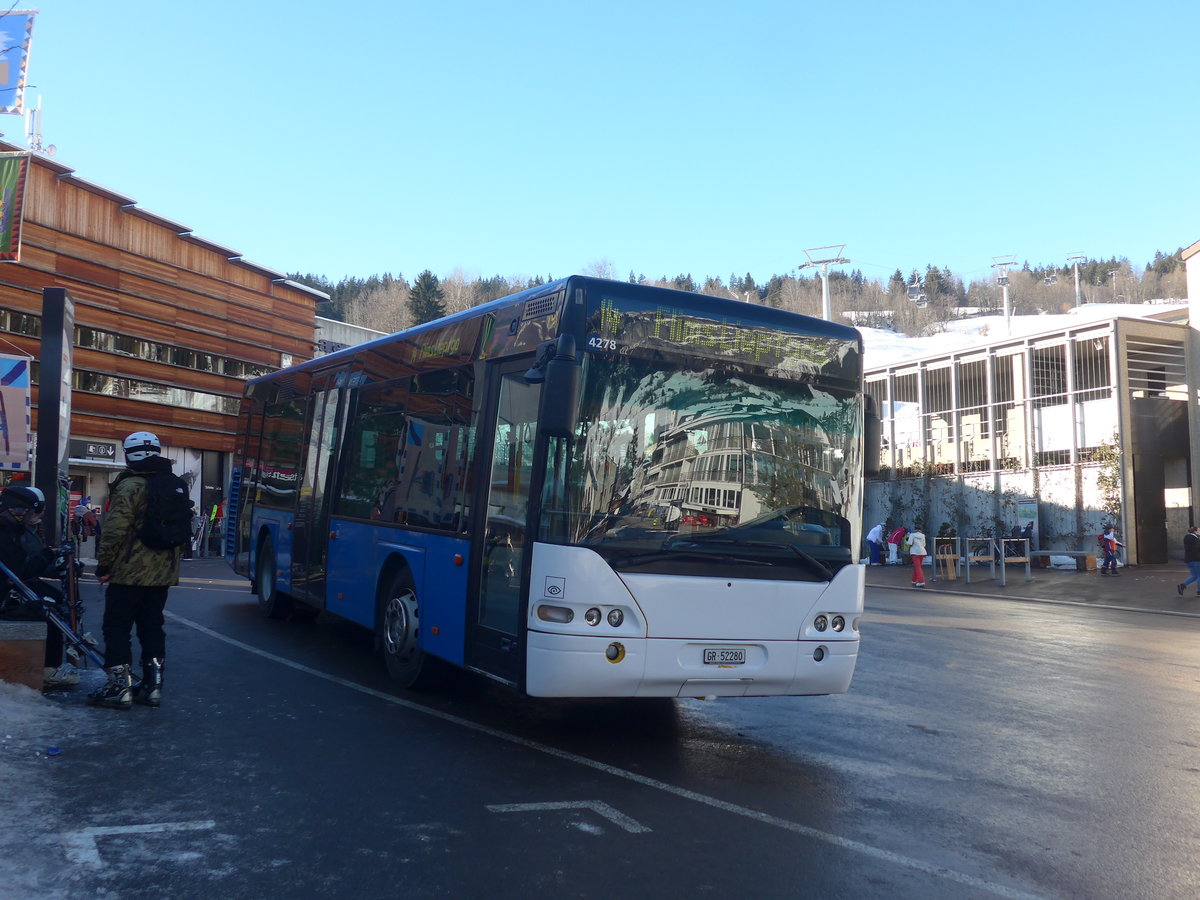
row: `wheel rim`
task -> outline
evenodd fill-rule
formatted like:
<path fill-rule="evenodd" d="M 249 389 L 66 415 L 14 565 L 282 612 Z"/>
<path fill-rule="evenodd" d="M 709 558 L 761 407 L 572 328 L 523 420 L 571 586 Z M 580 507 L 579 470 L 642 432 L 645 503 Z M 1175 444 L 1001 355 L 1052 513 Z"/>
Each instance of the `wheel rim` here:
<path fill-rule="evenodd" d="M 418 651 L 418 608 L 416 594 L 410 587 L 389 598 L 384 613 L 383 638 L 386 652 L 389 657 L 400 663 L 409 663 Z"/>

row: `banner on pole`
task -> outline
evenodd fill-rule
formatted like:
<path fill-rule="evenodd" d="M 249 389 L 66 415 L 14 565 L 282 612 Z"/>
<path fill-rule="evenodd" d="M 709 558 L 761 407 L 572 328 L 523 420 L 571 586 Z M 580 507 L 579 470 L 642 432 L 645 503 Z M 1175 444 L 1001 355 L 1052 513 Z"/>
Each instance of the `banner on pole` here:
<path fill-rule="evenodd" d="M 30 467 L 31 415 L 30 390 L 30 358 L 0 354 L 0 470 L 28 471 Z"/>
<path fill-rule="evenodd" d="M 18 262 L 20 257 L 24 198 L 29 162 L 29 155 L 25 153 L 0 153 L 0 261 Z"/>
<path fill-rule="evenodd" d="M 0 114 L 23 115 L 27 68 L 33 24 L 37 10 L 11 10 L 0 16 L 0 101 Z"/>

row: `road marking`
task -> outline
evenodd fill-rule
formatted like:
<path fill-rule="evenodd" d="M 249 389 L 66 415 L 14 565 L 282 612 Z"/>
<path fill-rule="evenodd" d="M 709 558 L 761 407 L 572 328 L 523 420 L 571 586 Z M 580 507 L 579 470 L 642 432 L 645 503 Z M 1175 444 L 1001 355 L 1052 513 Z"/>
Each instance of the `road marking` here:
<path fill-rule="evenodd" d="M 560 759 L 669 794 L 884 862 L 995 894 L 1013 900 L 1040 900 L 1039 896 L 992 882 L 935 864 L 826 832 L 625 770 L 448 713 L 428 707 L 310 667 L 235 639 L 167 610 L 167 617 L 222 642 L 263 658 L 397 706 Z"/>
<path fill-rule="evenodd" d="M 96 837 L 124 834 L 145 834 L 177 831 L 210 830 L 215 827 L 215 822 L 211 820 L 200 821 L 119 826 L 96 827 L 63 833 L 61 837 L 68 860 L 74 863 L 94 867 L 104 867 L 104 862 L 100 856 Z"/>
<path fill-rule="evenodd" d="M 548 810 L 581 809 L 590 810 L 606 818 L 630 833 L 644 833 L 652 830 L 629 817 L 623 814 L 608 804 L 601 801 L 557 802 L 487 805 L 487 810 L 494 812 L 527 812 Z"/>

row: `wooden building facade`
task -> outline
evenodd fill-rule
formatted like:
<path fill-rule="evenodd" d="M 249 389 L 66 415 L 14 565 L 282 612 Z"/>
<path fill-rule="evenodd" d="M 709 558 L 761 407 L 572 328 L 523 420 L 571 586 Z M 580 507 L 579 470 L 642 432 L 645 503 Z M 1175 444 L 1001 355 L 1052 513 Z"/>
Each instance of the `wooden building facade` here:
<path fill-rule="evenodd" d="M 72 490 L 100 502 L 113 475 L 124 462 L 119 446 L 124 435 L 140 429 L 156 432 L 179 473 L 192 483 L 195 502 L 209 510 L 227 488 L 228 466 L 244 380 L 314 356 L 316 305 L 327 296 L 244 258 L 241 253 L 195 235 L 190 228 L 137 207 L 135 200 L 83 179 L 54 159 L 31 153 L 24 198 L 24 219 L 19 262 L 0 262 L 0 345 L 7 354 L 16 349 L 34 358 L 32 397 L 35 434 L 37 424 L 42 295 L 44 287 L 64 288 L 76 303 L 70 438 Z M 0 142 L 0 152 L 20 150 Z"/>

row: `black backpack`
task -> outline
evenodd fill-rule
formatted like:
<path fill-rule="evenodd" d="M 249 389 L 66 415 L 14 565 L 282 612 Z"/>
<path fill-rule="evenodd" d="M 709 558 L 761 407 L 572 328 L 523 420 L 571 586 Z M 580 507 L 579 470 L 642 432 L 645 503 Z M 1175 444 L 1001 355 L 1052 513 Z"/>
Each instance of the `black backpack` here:
<path fill-rule="evenodd" d="M 187 484 L 181 477 L 169 472 L 144 474 L 148 486 L 147 503 L 144 521 L 136 537 L 151 550 L 166 550 L 182 547 L 191 541 L 194 502 L 190 498 Z"/>

